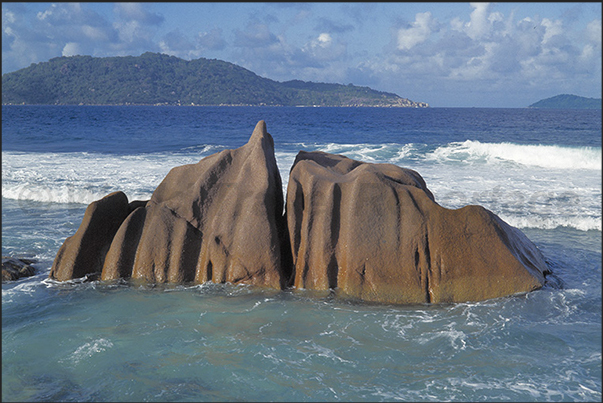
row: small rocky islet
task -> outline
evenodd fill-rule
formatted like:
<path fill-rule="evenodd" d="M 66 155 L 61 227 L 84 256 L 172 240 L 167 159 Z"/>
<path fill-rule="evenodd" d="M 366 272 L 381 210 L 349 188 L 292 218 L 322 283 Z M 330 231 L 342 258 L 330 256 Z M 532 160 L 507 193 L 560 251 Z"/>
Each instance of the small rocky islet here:
<path fill-rule="evenodd" d="M 339 297 L 369 302 L 391 304 L 446 303 L 477 301 L 529 292 L 541 288 L 550 272 L 541 251 L 519 230 L 509 225 L 488 209 L 473 205 L 451 210 L 440 206 L 418 172 L 391 164 L 374 164 L 322 152 L 299 152 L 291 169 L 285 198 L 274 152 L 274 143 L 264 121 L 259 121 L 246 145 L 207 156 L 197 163 L 173 168 L 159 185 L 149 201 L 129 201 L 123 191 L 114 192 L 90 204 L 76 233 L 65 240 L 54 259 L 49 278 L 63 281 L 99 274 L 101 283 L 124 279 L 154 284 L 171 283 L 220 283 L 243 284 L 273 289 L 300 289 L 333 292 Z"/>
<path fill-rule="evenodd" d="M 35 259 L 23 258 L 19 258 L 8 256 L 2 256 L 2 282 L 14 281 L 24 277 L 28 277 L 32 276 L 36 274 L 36 269 L 31 265 L 38 261 Z"/>

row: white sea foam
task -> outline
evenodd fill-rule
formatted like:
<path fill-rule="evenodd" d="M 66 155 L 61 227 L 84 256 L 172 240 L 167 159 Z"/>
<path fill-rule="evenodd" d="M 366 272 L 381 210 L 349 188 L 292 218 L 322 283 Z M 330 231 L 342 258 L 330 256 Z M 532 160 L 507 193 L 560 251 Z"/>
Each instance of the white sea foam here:
<path fill-rule="evenodd" d="M 343 143 L 310 144 L 300 143 L 295 145 L 307 151 L 317 150 L 335 154 L 342 154 L 350 158 L 370 162 L 390 162 L 394 163 L 417 159 L 441 163 L 488 164 L 513 163 L 526 167 L 539 167 L 546 168 L 602 170 L 602 157 L 601 148 L 595 147 L 576 147 L 552 145 L 527 145 L 508 143 L 484 143 L 472 140 L 467 140 L 463 142 L 454 142 L 432 149 L 424 145 L 410 143 L 406 144 L 389 143 L 379 144 L 347 144 Z"/>
<path fill-rule="evenodd" d="M 501 218 L 509 224 L 515 227 L 520 228 L 554 229 L 560 227 L 571 227 L 582 231 L 595 230 L 602 231 L 602 224 L 601 217 L 525 217 L 527 216 L 517 217 L 501 215 Z"/>
<path fill-rule="evenodd" d="M 108 340 L 103 338 L 99 338 L 90 342 L 88 342 L 79 347 L 68 357 L 68 361 L 72 362 L 74 364 L 78 364 L 82 360 L 86 359 L 100 352 L 102 352 L 109 348 L 113 347 L 113 343 Z M 60 360 L 63 362 L 66 360 Z"/>
<path fill-rule="evenodd" d="M 564 226 L 585 230 L 601 230 L 601 148 L 517 145 L 502 143 L 494 144 L 466 141 L 434 148 L 423 144 L 289 144 L 275 153 L 283 184 L 282 189 L 286 195 L 290 169 L 300 148 L 309 151 L 317 150 L 344 155 L 350 158 L 375 163 L 391 163 L 418 171 L 423 177 L 440 205 L 449 208 L 459 208 L 469 204 L 483 205 L 515 227 L 549 229 Z M 150 198 L 155 188 L 173 167 L 196 162 L 217 150 L 206 147 L 178 153 L 154 153 L 124 156 L 95 153 L 38 153 L 2 152 L 2 195 L 6 198 L 23 201 L 88 204 L 118 190 L 124 191 L 130 200 L 145 200 Z"/>
<path fill-rule="evenodd" d="M 466 163 L 474 163 L 478 162 L 495 163 L 508 162 L 520 164 L 524 166 L 533 166 L 547 168 L 576 169 L 601 170 L 602 159 L 601 148 L 587 147 L 565 147 L 553 145 L 523 145 L 508 143 L 484 143 L 477 141 L 468 140 L 463 142 L 455 142 L 437 148 L 425 158 L 441 161 L 460 161 Z"/>
<path fill-rule="evenodd" d="M 299 144 L 300 150 L 311 151 L 320 151 L 333 154 L 343 155 L 349 158 L 366 162 L 377 163 L 389 162 L 394 163 L 402 161 L 406 158 L 411 158 L 420 156 L 422 152 L 422 147 L 417 147 L 417 145 L 411 143 L 407 144 L 388 143 L 376 144 L 364 144 L 327 143 L 325 144 Z"/>
<path fill-rule="evenodd" d="M 448 330 L 443 330 L 427 333 L 416 340 L 421 344 L 425 344 L 437 340 L 441 339 L 450 343 L 451 347 L 456 350 L 463 350 L 466 348 L 467 342 L 466 343 L 467 335 L 462 331 L 457 330 L 452 326 L 448 326 Z M 455 323 L 451 324 L 455 326 Z"/>
<path fill-rule="evenodd" d="M 197 162 L 199 157 L 164 154 L 128 155 L 121 156 L 87 153 L 34 153 L 2 152 L 2 194 L 5 198 L 43 202 L 88 204 L 114 191 L 123 190 L 130 200 L 149 198 L 153 191 L 173 166 Z"/>
<path fill-rule="evenodd" d="M 30 296 L 34 295 L 39 285 L 37 281 L 25 281 L 18 284 L 10 288 L 2 288 L 2 304 L 8 304 L 13 302 L 13 297 L 19 295 L 23 295 L 25 294 Z M 45 276 L 39 273 L 35 276 L 38 278 Z M 30 280 L 33 278 L 29 277 Z M 24 281 L 24 279 L 19 280 Z"/>

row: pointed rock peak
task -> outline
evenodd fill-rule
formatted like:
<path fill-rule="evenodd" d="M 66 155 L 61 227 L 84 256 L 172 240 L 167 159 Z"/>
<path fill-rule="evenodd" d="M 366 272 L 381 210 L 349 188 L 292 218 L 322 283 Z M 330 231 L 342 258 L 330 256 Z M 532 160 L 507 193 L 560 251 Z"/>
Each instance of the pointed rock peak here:
<path fill-rule="evenodd" d="M 273 147 L 273 140 L 271 136 L 267 131 L 267 129 L 266 124 L 264 120 L 260 120 L 257 124 L 253 132 L 249 141 L 249 143 L 260 141 L 264 139 L 268 139 L 271 146 Z"/>
<path fill-rule="evenodd" d="M 267 134 L 267 128 L 266 124 L 264 120 L 260 120 L 256 125 L 255 129 L 254 130 L 254 134 L 257 132 L 259 132 L 263 134 Z"/>

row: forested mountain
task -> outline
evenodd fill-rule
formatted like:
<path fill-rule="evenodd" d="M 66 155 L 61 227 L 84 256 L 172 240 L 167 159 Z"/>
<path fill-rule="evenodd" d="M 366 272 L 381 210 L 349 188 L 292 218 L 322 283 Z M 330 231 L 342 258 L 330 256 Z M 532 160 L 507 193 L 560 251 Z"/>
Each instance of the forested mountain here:
<path fill-rule="evenodd" d="M 553 97 L 541 100 L 529 106 L 532 108 L 546 108 L 569 109 L 602 109 L 602 101 L 601 99 L 581 97 L 579 96 L 567 94 L 562 94 Z"/>
<path fill-rule="evenodd" d="M 146 52 L 140 56 L 110 57 L 99 58 L 87 56 L 58 57 L 2 76 L 2 104 L 114 105 L 272 105 L 295 106 L 374 106 L 428 107 L 426 103 L 410 101 L 395 94 L 383 92 L 360 86 L 305 82 L 297 80 L 280 82 L 261 77 L 246 69 L 231 63 L 214 59 L 198 59 L 189 61 L 163 54 Z"/>

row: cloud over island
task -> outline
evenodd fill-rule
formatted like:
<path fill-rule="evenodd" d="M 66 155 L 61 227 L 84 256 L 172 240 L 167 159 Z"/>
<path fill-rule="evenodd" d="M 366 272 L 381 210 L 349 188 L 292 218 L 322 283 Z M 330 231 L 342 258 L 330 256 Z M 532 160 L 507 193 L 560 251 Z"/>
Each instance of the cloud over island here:
<path fill-rule="evenodd" d="M 84 55 L 103 56 L 139 55 L 147 51 L 165 53 L 189 60 L 201 57 L 225 60 L 242 66 L 262 76 L 280 81 L 296 79 L 368 86 L 436 106 L 482 106 L 521 107 L 560 93 L 569 93 L 589 97 L 601 97 L 601 3 L 183 3 L 2 3 L 2 66 L 4 74 L 58 56 Z"/>

